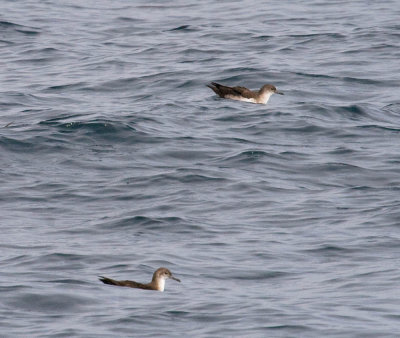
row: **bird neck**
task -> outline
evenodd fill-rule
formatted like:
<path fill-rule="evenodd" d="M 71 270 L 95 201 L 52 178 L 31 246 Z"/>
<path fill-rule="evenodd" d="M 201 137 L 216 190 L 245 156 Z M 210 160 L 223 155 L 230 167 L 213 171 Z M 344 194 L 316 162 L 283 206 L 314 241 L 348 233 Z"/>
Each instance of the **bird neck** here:
<path fill-rule="evenodd" d="M 271 96 L 273 94 L 270 92 L 263 92 L 265 93 L 260 93 L 258 101 L 258 103 L 262 103 L 266 104 Z"/>
<path fill-rule="evenodd" d="M 155 277 L 157 278 L 153 278 L 152 282 L 150 283 L 152 287 L 156 290 L 163 292 L 165 287 L 165 279 L 161 277 Z"/>

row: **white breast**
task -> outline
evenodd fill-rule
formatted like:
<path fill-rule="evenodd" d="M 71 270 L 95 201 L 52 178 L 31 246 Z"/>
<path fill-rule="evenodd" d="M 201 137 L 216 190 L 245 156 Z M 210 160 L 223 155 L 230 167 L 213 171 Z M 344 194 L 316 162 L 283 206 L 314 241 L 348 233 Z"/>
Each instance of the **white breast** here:
<path fill-rule="evenodd" d="M 165 287 L 165 278 L 160 278 L 158 281 L 158 290 L 162 292 L 163 292 Z"/>
<path fill-rule="evenodd" d="M 271 92 L 270 92 L 263 94 L 260 98 L 260 99 L 258 103 L 261 103 L 266 104 L 273 93 Z"/>

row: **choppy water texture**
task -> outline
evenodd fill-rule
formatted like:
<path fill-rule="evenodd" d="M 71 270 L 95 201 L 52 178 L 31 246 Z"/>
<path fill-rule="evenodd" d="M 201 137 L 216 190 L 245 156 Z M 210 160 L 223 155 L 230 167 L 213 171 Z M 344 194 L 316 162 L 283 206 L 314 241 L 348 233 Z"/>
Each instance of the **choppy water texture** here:
<path fill-rule="evenodd" d="M 400 325 L 400 88 L 400 9 L 398 1 L 177 1 L 170 4 L 164 1 L 24 1 L 2 0 L 0 4 L 0 147 L 1 251 L 0 274 L 0 320 L 2 337 L 137 337 L 397 337 Z M 270 82 L 287 95 L 274 95 L 266 106 L 219 99 L 205 84 L 212 81 L 255 88 Z M 162 265 L 170 269 L 183 283 L 168 281 L 164 294 L 103 285 L 97 275 L 148 282 L 153 271 Z"/>

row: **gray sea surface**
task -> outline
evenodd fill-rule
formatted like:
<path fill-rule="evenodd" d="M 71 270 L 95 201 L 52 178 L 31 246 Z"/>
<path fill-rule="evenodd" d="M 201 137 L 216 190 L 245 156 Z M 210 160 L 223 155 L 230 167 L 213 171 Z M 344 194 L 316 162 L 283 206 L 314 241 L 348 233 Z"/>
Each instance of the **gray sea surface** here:
<path fill-rule="evenodd" d="M 399 337 L 400 327 L 400 1 L 255 1 L 204 1 L 0 0 L 0 337 Z M 286 95 L 274 95 L 266 106 L 221 99 L 204 85 L 212 81 L 256 89 L 270 82 Z M 165 293 L 103 285 L 98 276 L 149 282 L 156 267 L 167 267 L 183 282 L 167 281 Z"/>

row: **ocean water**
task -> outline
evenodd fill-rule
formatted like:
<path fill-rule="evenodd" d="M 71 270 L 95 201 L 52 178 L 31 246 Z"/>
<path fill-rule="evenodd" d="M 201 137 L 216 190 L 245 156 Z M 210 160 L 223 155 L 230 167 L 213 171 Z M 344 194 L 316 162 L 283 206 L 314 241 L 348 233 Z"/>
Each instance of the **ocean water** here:
<path fill-rule="evenodd" d="M 0 5 L 0 254 L 0 337 L 398 337 L 400 324 L 400 1 L 191 1 L 65 1 L 1 0 Z M 273 96 L 266 106 L 220 99 L 205 85 L 211 81 L 257 88 L 270 82 L 286 94 Z M 153 292 L 103 285 L 97 276 L 148 282 L 156 267 L 167 267 L 183 282 L 167 281 L 165 292 Z"/>

